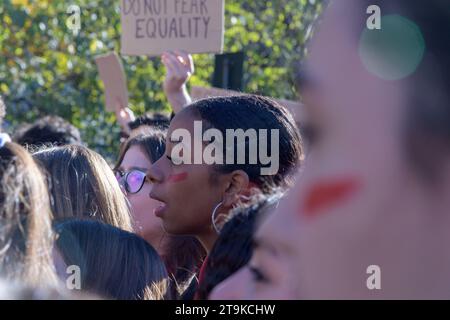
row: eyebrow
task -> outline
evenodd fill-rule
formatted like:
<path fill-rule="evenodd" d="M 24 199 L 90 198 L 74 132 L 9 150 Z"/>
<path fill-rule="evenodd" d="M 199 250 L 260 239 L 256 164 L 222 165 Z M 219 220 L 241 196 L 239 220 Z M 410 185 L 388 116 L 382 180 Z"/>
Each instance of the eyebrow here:
<path fill-rule="evenodd" d="M 278 250 L 271 244 L 263 239 L 257 236 L 255 236 L 252 241 L 253 250 L 257 250 L 257 249 L 270 253 L 271 255 L 275 255 L 276 254 Z"/>

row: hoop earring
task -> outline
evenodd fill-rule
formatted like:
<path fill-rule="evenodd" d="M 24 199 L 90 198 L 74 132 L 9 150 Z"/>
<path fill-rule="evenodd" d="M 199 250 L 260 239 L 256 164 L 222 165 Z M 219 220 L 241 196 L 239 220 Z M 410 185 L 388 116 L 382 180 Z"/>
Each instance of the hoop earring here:
<path fill-rule="evenodd" d="M 223 204 L 223 201 L 221 201 L 221 202 L 217 204 L 212 213 L 211 217 L 212 225 L 217 234 L 219 234 L 219 229 L 218 229 L 215 221 L 216 219 L 216 217 L 215 217 L 217 209 Z"/>

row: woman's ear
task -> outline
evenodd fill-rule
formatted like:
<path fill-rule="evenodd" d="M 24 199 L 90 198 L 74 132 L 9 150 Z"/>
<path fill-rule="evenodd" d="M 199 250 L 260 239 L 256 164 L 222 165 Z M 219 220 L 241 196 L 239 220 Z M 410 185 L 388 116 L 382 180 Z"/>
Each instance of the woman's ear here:
<path fill-rule="evenodd" d="M 229 178 L 228 185 L 225 191 L 223 198 L 223 206 L 227 208 L 232 206 L 236 202 L 239 197 L 239 195 L 247 189 L 249 185 L 249 179 L 248 175 L 245 171 L 241 170 L 236 170 L 229 174 Z"/>

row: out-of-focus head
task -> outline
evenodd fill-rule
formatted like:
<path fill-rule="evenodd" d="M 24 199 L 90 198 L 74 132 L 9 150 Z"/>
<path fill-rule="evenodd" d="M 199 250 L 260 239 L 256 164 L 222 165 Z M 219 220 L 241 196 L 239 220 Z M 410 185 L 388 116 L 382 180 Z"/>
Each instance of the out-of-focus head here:
<path fill-rule="evenodd" d="M 266 196 L 259 194 L 252 197 L 247 206 L 238 208 L 232 211 L 227 221 L 221 229 L 219 236 L 215 243 L 213 248 L 208 256 L 205 267 L 203 270 L 203 277 L 200 281 L 197 291 L 197 299 L 207 299 L 213 289 L 248 263 L 252 255 L 253 249 L 253 240 L 254 232 L 258 224 L 265 218 L 268 213 L 272 211 L 282 196 L 282 192 L 278 194 L 274 192 L 272 196 Z M 222 292 L 219 288 L 215 293 L 218 297 Z"/>
<path fill-rule="evenodd" d="M 131 131 L 130 136 L 131 138 L 135 136 L 156 130 L 167 130 L 170 124 L 170 119 L 167 115 L 160 113 L 147 113 L 143 115 L 138 117 L 133 121 L 128 124 L 130 131 Z"/>
<path fill-rule="evenodd" d="M 122 192 L 113 172 L 104 159 L 97 153 L 85 147 L 78 145 L 66 145 L 68 146 L 55 147 L 44 149 L 33 154 L 33 156 L 41 166 L 48 176 L 50 187 L 53 213 L 56 220 L 68 218 L 93 218 L 129 231 L 133 229 L 126 198 Z"/>
<path fill-rule="evenodd" d="M 21 281 L 28 285 L 54 286 L 56 282 L 56 277 L 51 260 L 51 251 L 53 240 L 53 233 L 51 229 L 51 213 L 48 193 L 43 176 L 31 156 L 27 151 L 17 144 L 5 141 L 5 136 L 0 139 L 0 266 L 0 273 L 3 278 L 16 281 Z"/>
<path fill-rule="evenodd" d="M 168 291 L 168 276 L 163 262 L 154 248 L 142 238 L 134 234 L 98 221 L 80 220 L 68 220 L 56 226 L 58 237 L 56 241 L 56 246 L 66 265 L 79 267 L 80 275 L 80 285 L 82 291 L 100 295 L 106 298 L 122 300 L 161 300 L 167 297 Z M 64 278 L 60 280 L 66 282 Z"/>
<path fill-rule="evenodd" d="M 13 140 L 17 143 L 23 146 L 29 146 L 33 148 L 40 147 L 44 145 L 52 145 L 59 146 L 73 144 L 82 144 L 79 130 L 74 126 L 64 119 L 58 116 L 46 116 L 36 120 L 36 121 L 30 124 L 26 124 L 18 128 L 13 136 Z"/>
<path fill-rule="evenodd" d="M 449 297 L 448 285 L 442 279 L 448 278 L 450 259 L 448 251 L 450 219 L 450 107 L 449 85 L 450 45 L 447 40 L 450 27 L 449 3 L 437 0 L 426 2 L 405 0 L 389 1 L 353 1 L 332 1 L 311 44 L 301 86 L 308 119 L 304 126 L 305 137 L 309 144 L 308 155 L 295 187 L 274 213 L 261 227 L 256 236 L 257 245 L 250 267 L 262 274 L 259 292 L 267 291 L 266 297 L 307 298 L 438 298 Z M 381 30 L 366 29 L 367 9 L 370 5 L 378 5 L 382 11 Z M 266 259 L 258 259 L 259 252 L 270 251 L 274 253 Z M 278 269 L 283 271 L 274 277 L 273 271 Z M 247 277 L 244 271 L 239 276 Z"/>

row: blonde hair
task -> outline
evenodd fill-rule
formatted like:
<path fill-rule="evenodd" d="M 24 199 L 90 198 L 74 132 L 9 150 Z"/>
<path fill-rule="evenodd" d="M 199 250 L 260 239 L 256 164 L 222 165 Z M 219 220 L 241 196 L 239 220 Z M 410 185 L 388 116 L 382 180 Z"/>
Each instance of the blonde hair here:
<path fill-rule="evenodd" d="M 57 284 L 57 279 L 52 260 L 52 247 L 54 238 L 52 230 L 49 197 L 44 178 L 30 154 L 22 147 L 14 143 L 6 142 L 0 150 L 0 272 L 6 279 L 23 282 L 28 285 L 53 286 Z"/>
<path fill-rule="evenodd" d="M 52 208 L 56 220 L 61 220 L 69 218 L 93 218 L 127 231 L 134 231 L 128 205 L 125 197 L 111 169 L 103 158 L 97 153 L 83 146 L 77 145 L 68 145 L 59 147 L 53 147 L 36 152 L 33 155 L 47 172 L 52 196 Z"/>

